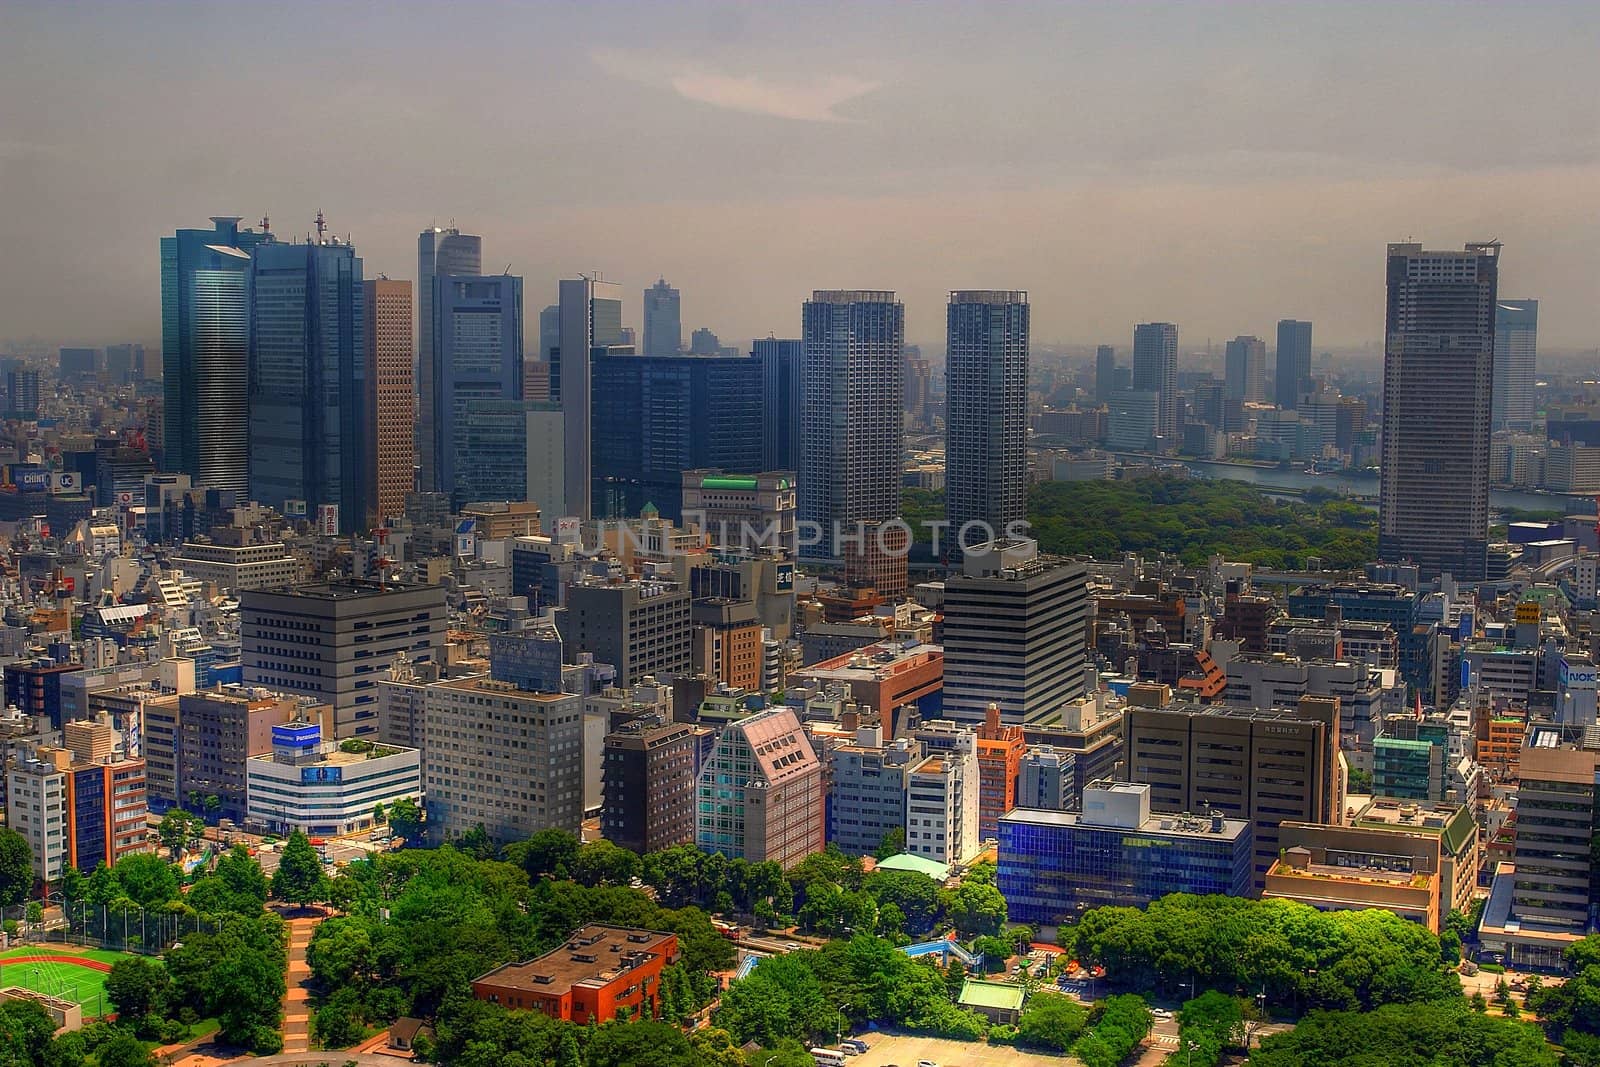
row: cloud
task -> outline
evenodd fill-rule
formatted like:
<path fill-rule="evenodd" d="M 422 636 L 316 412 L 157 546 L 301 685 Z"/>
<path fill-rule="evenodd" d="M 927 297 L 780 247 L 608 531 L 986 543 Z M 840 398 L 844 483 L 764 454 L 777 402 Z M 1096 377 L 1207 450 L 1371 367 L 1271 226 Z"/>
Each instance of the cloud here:
<path fill-rule="evenodd" d="M 669 62 L 612 49 L 593 52 L 590 59 L 607 73 L 643 84 L 669 88 L 687 100 L 729 110 L 808 122 L 850 122 L 861 121 L 836 112 L 836 108 L 880 88 L 881 83 L 845 75 L 832 75 L 802 79 L 779 79 L 749 75 L 734 75 Z"/>

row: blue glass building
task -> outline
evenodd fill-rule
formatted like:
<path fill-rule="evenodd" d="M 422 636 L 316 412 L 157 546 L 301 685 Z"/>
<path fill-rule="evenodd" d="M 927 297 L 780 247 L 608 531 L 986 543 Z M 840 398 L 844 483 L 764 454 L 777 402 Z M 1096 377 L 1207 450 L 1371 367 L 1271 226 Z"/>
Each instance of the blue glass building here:
<path fill-rule="evenodd" d="M 365 399 L 367 373 L 362 263 L 351 244 L 332 240 L 299 244 L 271 242 L 255 246 L 250 263 L 250 346 L 249 411 L 250 491 L 255 500 L 281 510 L 287 500 L 303 501 L 313 517 L 321 505 L 337 505 L 339 533 L 359 530 L 368 512 L 366 465 L 370 434 Z"/>
<path fill-rule="evenodd" d="M 217 216 L 211 229 L 181 229 L 160 240 L 164 393 L 163 470 L 191 475 L 194 485 L 246 493 L 249 481 L 249 441 L 241 431 L 248 415 L 248 279 L 251 249 L 270 239 L 268 234 L 238 227 L 239 217 Z"/>
<path fill-rule="evenodd" d="M 477 500 L 525 500 L 527 493 L 526 414 L 522 399 L 523 360 L 523 279 L 512 276 L 450 275 L 433 278 L 433 349 L 440 374 L 433 397 L 434 454 L 438 457 L 438 490 L 450 494 L 454 506 Z"/>
<path fill-rule="evenodd" d="M 1055 924 L 1095 906 L 1141 906 L 1170 893 L 1249 895 L 1252 884 L 1252 838 L 1249 822 L 1211 817 L 1150 814 L 1148 785 L 1098 783 L 1084 789 L 1083 813 L 1017 808 L 1000 818 L 997 885 L 1006 899 L 1011 922 Z"/>

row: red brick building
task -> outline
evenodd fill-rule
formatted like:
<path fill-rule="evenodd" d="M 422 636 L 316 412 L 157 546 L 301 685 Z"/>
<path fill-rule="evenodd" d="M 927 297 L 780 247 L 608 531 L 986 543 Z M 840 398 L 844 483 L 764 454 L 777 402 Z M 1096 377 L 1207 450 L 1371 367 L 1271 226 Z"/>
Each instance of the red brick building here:
<path fill-rule="evenodd" d="M 676 934 L 592 924 L 573 932 L 562 946 L 533 960 L 505 965 L 472 981 L 473 997 L 517 1010 L 537 1010 L 555 1018 L 582 1024 L 602 1024 L 616 1018 L 620 1009 L 626 1008 L 630 1018 L 659 1017 L 662 969 L 676 961 L 679 954 Z"/>

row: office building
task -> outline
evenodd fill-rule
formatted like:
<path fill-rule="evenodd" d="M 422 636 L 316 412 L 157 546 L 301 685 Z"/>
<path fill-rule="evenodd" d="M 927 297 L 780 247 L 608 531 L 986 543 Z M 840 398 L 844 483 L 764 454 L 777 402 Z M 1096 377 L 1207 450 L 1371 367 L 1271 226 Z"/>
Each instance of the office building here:
<path fill-rule="evenodd" d="M 947 312 L 945 513 L 954 543 L 953 550 L 1011 535 L 1013 525 L 1025 522 L 1028 484 L 1027 429 L 1030 311 L 1026 291 L 971 290 L 950 292 Z"/>
<path fill-rule="evenodd" d="M 1537 351 L 1538 301 L 1501 299 L 1496 303 L 1491 420 L 1491 430 L 1530 431 L 1534 422 Z"/>
<path fill-rule="evenodd" d="M 563 452 L 566 499 L 565 513 L 586 520 L 593 519 L 592 432 L 593 395 L 589 363 L 596 350 L 622 344 L 621 306 L 622 290 L 619 284 L 586 277 L 561 280 L 559 287 L 559 343 L 551 361 L 551 396 L 562 404 L 564 442 Z"/>
<path fill-rule="evenodd" d="M 1096 400 L 1103 403 L 1109 401 L 1112 393 L 1116 391 L 1116 358 L 1114 345 L 1098 345 L 1096 352 L 1094 395 Z"/>
<path fill-rule="evenodd" d="M 1162 450 L 1171 449 L 1176 441 L 1178 427 L 1177 412 L 1177 364 L 1178 326 L 1168 323 L 1143 323 L 1135 326 L 1133 342 L 1132 391 L 1155 393 L 1157 401 L 1156 431 Z"/>
<path fill-rule="evenodd" d="M 287 514 L 296 501 L 321 520 L 325 505 L 336 509 L 338 534 L 364 529 L 368 510 L 367 351 L 362 262 L 351 245 L 332 238 L 318 243 L 291 244 L 272 241 L 255 246 L 250 260 L 250 384 L 249 401 L 250 494 L 253 499 Z"/>
<path fill-rule="evenodd" d="M 903 738 L 885 742 L 882 726 L 859 726 L 849 742 L 832 744 L 828 747 L 829 791 L 827 840 L 848 856 L 874 855 L 892 833 L 907 831 L 907 804 L 912 770 L 922 762 L 926 753 L 919 741 Z"/>
<path fill-rule="evenodd" d="M 34 877 L 48 887 L 60 879 L 68 866 L 87 874 L 103 863 L 108 866 L 130 854 L 150 851 L 144 761 L 115 752 L 95 760 L 69 748 L 40 747 L 13 757 L 6 771 L 7 824 L 28 842 L 32 856 Z"/>
<path fill-rule="evenodd" d="M 225 594 L 250 590 L 278 588 L 290 585 L 300 577 L 301 562 L 281 541 L 238 545 L 186 542 L 171 558 L 171 567 L 200 582 L 210 582 Z"/>
<path fill-rule="evenodd" d="M 963 731 L 955 737 L 953 747 L 931 753 L 911 769 L 908 780 L 905 852 L 947 866 L 962 866 L 981 853 L 980 816 L 980 778 L 976 736 L 970 731 Z"/>
<path fill-rule="evenodd" d="M 605 736 L 602 775 L 603 800 L 600 825 L 603 838 L 642 855 L 679 845 L 693 845 L 695 834 L 695 773 L 696 751 L 695 728 L 687 723 L 644 719 L 618 725 Z"/>
<path fill-rule="evenodd" d="M 984 722 L 991 702 L 999 705 L 1002 721 L 1009 724 L 1040 723 L 1057 715 L 1062 705 L 1083 694 L 1088 606 L 1086 571 L 1081 564 L 1039 555 L 1036 541 L 1017 539 L 991 543 L 967 552 L 961 574 L 946 579 L 943 605 L 944 679 L 943 714 L 951 719 L 974 724 Z"/>
<path fill-rule="evenodd" d="M 696 792 L 696 846 L 706 853 L 721 852 L 730 859 L 742 858 L 751 863 L 774 861 L 786 869 L 825 847 L 825 797 L 824 768 L 792 709 L 775 707 L 724 726 L 698 774 Z"/>
<path fill-rule="evenodd" d="M 1285 319 L 1278 322 L 1275 367 L 1275 396 L 1277 407 L 1286 410 L 1297 409 L 1300 396 L 1311 389 L 1312 322 L 1307 321 Z"/>
<path fill-rule="evenodd" d="M 1160 423 L 1160 398 L 1158 392 L 1143 390 L 1119 390 L 1113 392 L 1108 403 L 1106 431 L 1106 447 L 1112 451 L 1147 452 L 1156 449 Z"/>
<path fill-rule="evenodd" d="M 1082 795 L 1077 787 L 1076 757 L 1073 752 L 1058 749 L 1049 745 L 1035 745 L 1027 748 L 1019 764 L 1016 807 L 1061 811 L 1078 810 Z"/>
<path fill-rule="evenodd" d="M 602 1025 L 622 1017 L 633 1019 L 660 1017 L 662 1006 L 662 971 L 680 958 L 676 934 L 592 924 L 579 928 L 560 947 L 529 961 L 506 964 L 471 981 L 473 997 L 511 1010 L 536 1011 L 544 1016 L 582 1025 Z"/>
<path fill-rule="evenodd" d="M 691 600 L 687 589 L 659 582 L 632 582 L 612 584 L 596 580 L 577 582 L 567 589 L 565 616 L 562 625 L 567 662 L 575 662 L 579 653 L 590 652 L 596 661 L 611 664 L 617 669 L 617 685 L 626 689 L 649 675 L 662 679 L 691 672 L 692 656 Z"/>
<path fill-rule="evenodd" d="M 495 843 L 523 840 L 540 830 L 554 827 L 578 835 L 583 815 L 583 698 L 578 694 L 526 692 L 509 683 L 483 677 L 445 680 L 428 687 L 423 735 L 424 792 L 429 834 L 434 841 L 450 840 L 481 824 Z"/>
<path fill-rule="evenodd" d="M 403 515 L 405 494 L 415 489 L 415 405 L 412 283 L 381 278 L 365 281 L 364 305 L 367 352 L 367 405 L 366 424 L 374 437 L 367 449 L 369 486 L 365 496 L 373 510 L 366 523 L 375 527 L 385 519 Z"/>
<path fill-rule="evenodd" d="M 163 469 L 189 475 L 197 486 L 247 492 L 250 475 L 250 442 L 243 430 L 249 417 L 249 278 L 252 248 L 271 238 L 267 233 L 239 227 L 239 217 L 216 216 L 211 229 L 182 229 L 160 241 L 161 275 L 163 391 Z M 13 411 L 37 411 L 36 377 L 32 409 L 20 406 L 17 392 L 10 392 Z"/>
<path fill-rule="evenodd" d="M 811 549 L 820 559 L 844 559 L 848 583 L 875 588 L 880 595 L 896 599 L 907 590 L 904 532 L 878 526 L 899 515 L 904 432 L 902 410 L 904 310 L 892 291 L 854 290 L 817 290 L 804 305 L 801 406 L 800 520 L 815 524 L 823 543 Z"/>
<path fill-rule="evenodd" d="M 433 418 L 438 491 L 449 494 L 455 507 L 477 500 L 522 500 L 527 484 L 526 410 L 522 400 L 523 362 L 523 285 L 519 276 L 451 276 L 434 278 L 433 309 L 434 335 L 433 356 L 437 370 Z"/>
<path fill-rule="evenodd" d="M 78 379 L 94 378 L 101 369 L 102 359 L 100 350 L 96 348 L 72 347 L 59 347 L 58 352 L 58 362 L 59 378 L 63 381 Z"/>
<path fill-rule="evenodd" d="M 706 532 L 714 546 L 728 553 L 747 556 L 774 552 L 791 561 L 798 555 L 796 520 L 797 496 L 793 474 L 788 471 L 767 471 L 749 474 L 735 474 L 713 469 L 683 470 L 682 475 L 682 519 Z"/>
<path fill-rule="evenodd" d="M 149 759 L 176 765 L 175 795 L 177 803 L 195 812 L 214 812 L 219 816 L 237 821 L 246 818 L 248 785 L 247 762 L 251 757 L 271 754 L 273 728 L 301 718 L 326 716 L 326 709 L 314 699 L 298 699 L 258 688 L 228 685 L 178 696 L 175 736 L 158 747 L 155 737 L 147 737 Z"/>
<path fill-rule="evenodd" d="M 643 355 L 650 357 L 676 356 L 682 348 L 682 337 L 680 307 L 680 292 L 662 279 L 643 292 Z"/>
<path fill-rule="evenodd" d="M 271 727 L 271 753 L 248 758 L 248 822 L 284 836 L 297 830 L 312 836 L 341 836 L 372 829 L 377 808 L 387 809 L 400 801 L 421 801 L 421 761 L 418 749 L 389 746 L 366 740 L 324 741 L 318 723 L 296 721 Z"/>
<path fill-rule="evenodd" d="M 1258 402 L 1265 398 L 1264 386 L 1266 354 L 1265 344 L 1262 340 L 1253 336 L 1239 336 L 1227 342 L 1225 352 L 1224 399 L 1229 401 Z"/>
<path fill-rule="evenodd" d="M 1009 918 L 1015 922 L 1050 924 L 1074 921 L 1088 908 L 1103 906 L 1142 907 L 1172 892 L 1248 896 L 1251 886 L 1251 825 L 1248 821 L 1225 818 L 1219 811 L 1208 816 L 1155 814 L 1150 785 L 1101 780 L 1085 789 L 1081 813 L 1017 807 L 1000 821 L 997 884 L 1007 901 Z"/>
<path fill-rule="evenodd" d="M 1338 749 L 1338 699 L 1306 697 L 1294 711 L 1266 711 L 1218 705 L 1203 706 L 1171 702 L 1165 686 L 1139 682 L 1129 690 L 1129 705 L 1124 714 L 1125 772 L 1131 780 L 1149 784 L 1155 811 L 1213 813 L 1250 821 L 1254 855 L 1253 885 L 1259 890 L 1279 852 L 1279 824 L 1284 821 L 1333 822 L 1343 810 L 1344 772 Z"/>
<path fill-rule="evenodd" d="M 983 840 L 994 840 L 998 829 L 998 819 L 1018 803 L 1017 798 L 1022 759 L 1027 747 L 1022 726 L 1002 724 L 998 705 L 992 703 L 987 710 L 985 722 L 976 729 L 976 751 L 980 782 L 978 833 Z"/>
<path fill-rule="evenodd" d="M 420 488 L 424 491 L 449 491 L 437 483 L 437 435 L 434 423 L 440 369 L 435 354 L 434 279 L 439 276 L 463 275 L 476 276 L 482 273 L 482 239 L 478 236 L 463 234 L 457 229 L 430 227 L 419 234 L 418 251 L 416 343 L 417 347 L 416 382 L 417 387 L 416 444 Z"/>
<path fill-rule="evenodd" d="M 525 498 L 553 515 L 566 504 L 564 446 L 564 416 L 560 406 L 552 401 L 525 403 L 525 423 L 527 480 Z"/>
<path fill-rule="evenodd" d="M 886 723 L 893 724 L 901 709 L 909 705 L 917 707 L 923 721 L 940 716 L 944 655 L 938 646 L 892 640 L 859 648 L 790 672 L 790 684 L 822 690 L 842 689 L 859 705 L 875 710 Z M 898 730 L 888 729 L 892 737 Z"/>
<path fill-rule="evenodd" d="M 38 418 L 42 400 L 42 395 L 39 372 L 32 368 L 18 368 L 6 372 L 6 388 L 7 394 L 6 417 L 30 421 Z"/>
<path fill-rule="evenodd" d="M 752 341 L 752 357 L 760 361 L 762 380 L 761 403 L 762 453 L 761 469 L 798 471 L 801 463 L 801 379 L 803 344 L 801 340 L 769 337 Z"/>
<path fill-rule="evenodd" d="M 145 379 L 146 357 L 144 345 L 134 343 L 125 343 L 105 346 L 105 369 L 108 377 L 113 384 L 126 385 Z"/>
<path fill-rule="evenodd" d="M 591 448 L 592 499 L 595 519 L 636 518 L 647 505 L 653 505 L 662 518 L 676 522 L 682 518 L 683 471 L 708 467 L 749 474 L 761 471 L 761 363 L 747 356 L 652 357 L 597 352 L 590 362 L 593 424 L 606 430 L 593 436 Z"/>
<path fill-rule="evenodd" d="M 1416 565 L 1423 580 L 1448 572 L 1459 581 L 1482 581 L 1487 564 L 1489 435 L 1499 244 L 1468 244 L 1463 252 L 1424 250 L 1420 244 L 1391 244 L 1388 250 L 1388 290 L 1380 471 L 1379 556 L 1383 561 Z"/>
<path fill-rule="evenodd" d="M 361 581 L 342 581 L 308 585 L 290 590 L 254 590 L 241 594 L 241 654 L 244 684 L 265 686 L 292 695 L 311 695 L 334 708 L 332 737 L 374 737 L 378 730 L 378 681 L 389 671 L 399 653 L 412 662 L 442 662 L 448 614 L 442 586 L 409 586 Z"/>

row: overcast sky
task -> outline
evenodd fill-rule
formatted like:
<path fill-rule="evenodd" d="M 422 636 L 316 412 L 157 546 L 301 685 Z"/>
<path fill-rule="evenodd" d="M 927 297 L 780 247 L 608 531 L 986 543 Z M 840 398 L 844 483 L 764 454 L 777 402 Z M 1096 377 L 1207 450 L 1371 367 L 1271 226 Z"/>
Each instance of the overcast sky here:
<path fill-rule="evenodd" d="M 708 324 L 729 343 L 798 333 L 799 305 L 813 287 L 896 288 L 906 302 L 909 340 L 942 341 L 945 290 L 962 287 L 1030 289 L 1036 342 L 1129 343 L 1135 321 L 1177 321 L 1185 349 L 1244 332 L 1270 336 L 1278 317 L 1312 318 L 1319 346 L 1375 341 L 1381 334 L 1384 243 L 1410 237 L 1441 248 L 1495 237 L 1503 241 L 1501 296 L 1541 298 L 1541 343 L 1552 347 L 1600 344 L 1600 3 L 1057 4 L 585 3 L 107 3 L 0 0 L 0 337 L 93 342 L 159 338 L 158 237 L 216 214 L 269 215 L 279 235 L 305 234 L 320 207 L 336 233 L 352 235 L 369 276 L 415 277 L 415 233 L 435 221 L 484 235 L 485 269 L 525 275 L 529 316 L 554 299 L 557 278 L 596 269 L 628 287 L 627 322 L 638 325 L 639 291 L 663 274 L 683 291 L 684 331 Z"/>

